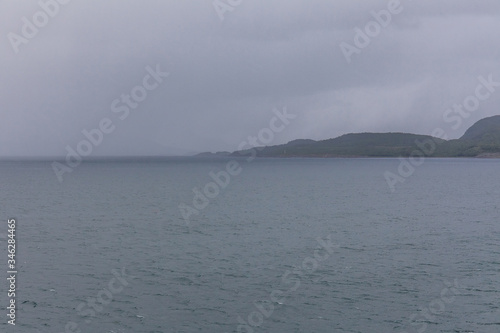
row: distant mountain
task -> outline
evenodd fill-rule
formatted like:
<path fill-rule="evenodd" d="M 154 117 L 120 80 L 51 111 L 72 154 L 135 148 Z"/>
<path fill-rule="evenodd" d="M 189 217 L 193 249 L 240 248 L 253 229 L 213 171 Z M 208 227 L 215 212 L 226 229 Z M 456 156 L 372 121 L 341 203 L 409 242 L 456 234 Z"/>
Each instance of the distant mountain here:
<path fill-rule="evenodd" d="M 336 138 L 318 141 L 306 139 L 293 140 L 286 144 L 273 146 L 260 147 L 256 148 L 257 156 L 262 157 L 397 157 L 401 156 L 407 157 L 416 151 L 422 151 L 426 156 L 439 157 L 500 157 L 500 115 L 480 120 L 470 127 L 460 139 L 447 141 L 442 139 L 430 136 L 405 133 L 351 133 Z M 231 156 L 250 155 L 250 150 L 232 152 Z"/>
<path fill-rule="evenodd" d="M 269 146 L 233 152 L 202 153 L 195 156 L 202 157 L 226 157 L 231 156 L 236 157 L 254 155 L 261 157 L 401 157 L 407 157 L 420 152 L 429 157 L 500 157 L 500 115 L 481 119 L 470 127 L 460 139 L 452 140 L 445 140 L 430 136 L 405 133 L 355 133 L 347 134 L 331 139 L 317 141 L 309 139 L 297 139 L 281 145 Z"/>
<path fill-rule="evenodd" d="M 218 152 L 214 153 L 210 152 L 205 152 L 194 155 L 197 157 L 224 157 L 229 156 L 232 154 L 229 152 L 221 151 L 223 152 Z"/>
<path fill-rule="evenodd" d="M 445 140 L 429 136 L 401 133 L 361 133 L 357 134 L 347 134 L 336 138 L 319 141 L 309 140 L 295 140 L 283 145 L 263 147 L 257 149 L 257 155 L 263 157 L 352 157 L 356 156 L 375 157 L 385 157 L 392 156 L 409 155 L 413 150 L 418 149 L 417 143 L 427 140 L 433 140 L 440 143 Z M 250 154 L 248 150 L 244 151 L 234 152 L 233 156 Z"/>
<path fill-rule="evenodd" d="M 316 142 L 315 140 L 307 139 L 298 139 L 291 141 L 286 144 L 289 146 L 298 146 L 302 145 L 311 144 Z"/>
<path fill-rule="evenodd" d="M 491 143 L 500 143 L 500 115 L 489 117 L 480 120 L 470 127 L 460 139 L 474 142 Z"/>

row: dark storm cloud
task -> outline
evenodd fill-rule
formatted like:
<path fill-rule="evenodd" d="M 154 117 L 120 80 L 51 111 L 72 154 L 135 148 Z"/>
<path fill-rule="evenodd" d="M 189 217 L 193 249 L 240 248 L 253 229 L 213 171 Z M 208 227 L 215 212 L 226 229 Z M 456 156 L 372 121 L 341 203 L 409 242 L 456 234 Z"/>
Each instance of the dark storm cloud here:
<path fill-rule="evenodd" d="M 0 155 L 64 155 L 66 145 L 74 147 L 83 137 L 81 130 L 96 128 L 103 117 L 112 119 L 117 128 L 94 150 L 93 155 L 120 154 L 176 154 L 208 150 L 234 150 L 241 141 L 267 125 L 274 109 L 285 107 L 299 116 L 272 142 L 278 144 L 298 137 L 320 139 L 358 131 L 405 131 L 428 134 L 437 126 L 446 129 L 451 137 L 458 137 L 476 120 L 499 112 L 500 92 L 494 93 L 456 130 L 443 120 L 445 110 L 474 92 L 480 75 L 500 80 L 498 61 L 500 47 L 493 37 L 500 27 L 500 4 L 496 1 L 400 1 L 401 12 L 391 17 L 391 22 L 348 62 L 339 46 L 343 42 L 354 45 L 355 28 L 363 29 L 373 18 L 372 13 L 387 9 L 390 1 L 274 1 L 243 1 L 221 19 L 210 1 L 73 1 L 59 5 L 58 10 L 28 43 L 19 44 L 17 54 L 12 45 L 12 32 L 22 37 L 23 17 L 31 21 L 41 8 L 39 3 L 9 0 L 0 3 L 2 40 L 1 44 L 2 74 L 0 81 L 3 120 L 0 124 Z M 171 75 L 121 122 L 111 109 L 112 102 L 143 82 L 147 66 L 157 66 Z"/>

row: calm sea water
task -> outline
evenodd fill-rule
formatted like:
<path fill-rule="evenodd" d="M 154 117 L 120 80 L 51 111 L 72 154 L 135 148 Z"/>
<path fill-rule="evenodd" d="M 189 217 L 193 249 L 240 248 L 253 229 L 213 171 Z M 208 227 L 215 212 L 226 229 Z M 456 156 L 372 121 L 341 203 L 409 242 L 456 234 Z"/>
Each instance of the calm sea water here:
<path fill-rule="evenodd" d="M 242 173 L 231 177 L 230 183 L 186 224 L 179 210 L 179 204 L 193 205 L 194 187 L 201 189 L 212 180 L 208 173 L 223 170 L 229 160 L 170 159 L 162 161 L 90 162 L 80 165 L 59 184 L 48 162 L 0 162 L 0 215 L 5 224 L 0 231 L 5 275 L 7 256 L 5 243 L 7 217 L 17 217 L 18 266 L 17 325 L 11 328 L 4 313 L 0 331 L 37 332 L 112 332 L 463 332 L 500 332 L 500 223 L 499 219 L 500 161 L 471 159 L 428 159 L 392 194 L 383 176 L 386 170 L 395 172 L 400 162 L 396 159 L 264 159 L 251 162 L 241 161 Z M 5 281 L 0 296 L 2 308 L 7 306 L 7 285 Z"/>

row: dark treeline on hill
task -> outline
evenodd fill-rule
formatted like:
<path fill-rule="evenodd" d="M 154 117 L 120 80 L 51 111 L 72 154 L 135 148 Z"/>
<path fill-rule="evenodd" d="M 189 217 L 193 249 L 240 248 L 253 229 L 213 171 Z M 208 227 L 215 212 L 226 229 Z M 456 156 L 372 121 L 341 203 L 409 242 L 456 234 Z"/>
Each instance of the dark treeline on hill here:
<path fill-rule="evenodd" d="M 369 133 L 347 134 L 336 138 L 318 141 L 305 139 L 295 140 L 283 145 L 260 147 L 253 150 L 244 150 L 223 154 L 227 156 L 247 156 L 251 154 L 261 157 L 400 157 L 408 157 L 416 154 L 432 157 L 500 157 L 500 116 L 493 116 L 479 121 L 469 128 L 460 139 L 450 140 L 445 140 L 432 136 L 403 133 Z"/>

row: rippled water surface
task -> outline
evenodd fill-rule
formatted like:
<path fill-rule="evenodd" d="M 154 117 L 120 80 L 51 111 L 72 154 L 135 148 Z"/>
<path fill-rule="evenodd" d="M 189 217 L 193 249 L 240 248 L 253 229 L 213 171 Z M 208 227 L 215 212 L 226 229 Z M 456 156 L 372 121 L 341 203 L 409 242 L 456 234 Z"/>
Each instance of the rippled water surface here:
<path fill-rule="evenodd" d="M 5 223 L 0 231 L 6 272 L 6 222 L 8 217 L 17 217 L 18 265 L 18 315 L 16 328 L 8 327 L 4 313 L 0 331 L 38 332 L 308 332 L 500 332 L 500 222 L 499 217 L 500 179 L 500 160 L 428 159 L 392 193 L 383 176 L 385 171 L 397 172 L 398 159 L 262 159 L 250 163 L 240 159 L 241 173 L 231 177 L 228 186 L 210 194 L 209 202 L 197 201 L 198 214 L 192 214 L 188 225 L 178 209 L 181 202 L 193 208 L 194 187 L 201 190 L 212 180 L 209 173 L 224 170 L 229 160 L 204 160 L 171 159 L 160 161 L 87 162 L 79 166 L 59 183 L 48 162 L 0 162 L 0 214 Z M 8 301 L 5 282 L 0 298 L 4 309 Z"/>

